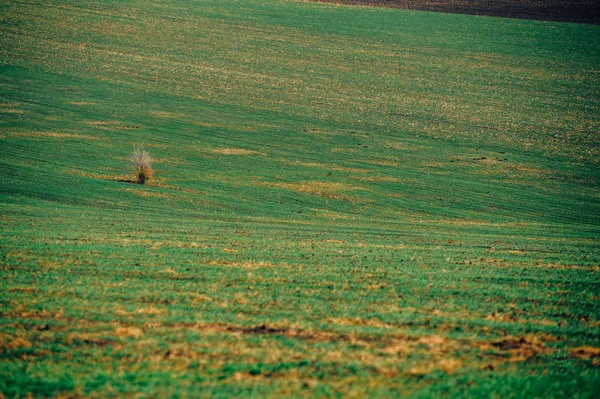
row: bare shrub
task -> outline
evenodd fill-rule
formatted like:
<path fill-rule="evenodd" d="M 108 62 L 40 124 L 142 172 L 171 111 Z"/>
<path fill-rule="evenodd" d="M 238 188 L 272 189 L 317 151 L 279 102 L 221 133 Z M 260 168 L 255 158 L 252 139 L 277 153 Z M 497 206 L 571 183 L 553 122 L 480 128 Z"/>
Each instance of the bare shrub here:
<path fill-rule="evenodd" d="M 152 178 L 153 174 L 153 170 L 151 165 L 152 159 L 148 152 L 140 145 L 137 147 L 135 147 L 131 157 L 131 164 L 132 172 L 134 173 L 135 179 L 138 184 L 144 184 L 148 180 Z"/>

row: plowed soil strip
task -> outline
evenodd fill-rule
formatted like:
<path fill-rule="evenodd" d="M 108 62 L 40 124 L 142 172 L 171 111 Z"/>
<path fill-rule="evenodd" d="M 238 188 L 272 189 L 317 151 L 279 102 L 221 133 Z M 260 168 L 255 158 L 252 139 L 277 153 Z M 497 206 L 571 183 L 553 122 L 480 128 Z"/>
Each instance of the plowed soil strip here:
<path fill-rule="evenodd" d="M 421 1 L 399 0 L 314 0 L 319 2 L 345 4 L 399 8 L 427 11 L 501 17 L 511 18 L 554 21 L 600 24 L 600 2 L 593 0 L 573 0 L 569 1 L 549 0 L 544 1 L 534 0 L 499 0 L 495 1 L 483 0 L 435 0 Z"/>

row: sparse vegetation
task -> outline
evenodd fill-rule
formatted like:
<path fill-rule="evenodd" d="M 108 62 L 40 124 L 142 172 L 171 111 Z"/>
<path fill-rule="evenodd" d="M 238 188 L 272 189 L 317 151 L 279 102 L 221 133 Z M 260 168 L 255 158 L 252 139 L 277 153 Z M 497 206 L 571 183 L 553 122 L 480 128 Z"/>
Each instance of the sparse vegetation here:
<path fill-rule="evenodd" d="M 152 178 L 154 172 L 152 166 L 152 159 L 150 155 L 144 148 L 142 145 L 137 145 L 139 146 L 135 147 L 131 156 L 131 166 L 135 179 L 138 184 L 144 184 Z"/>

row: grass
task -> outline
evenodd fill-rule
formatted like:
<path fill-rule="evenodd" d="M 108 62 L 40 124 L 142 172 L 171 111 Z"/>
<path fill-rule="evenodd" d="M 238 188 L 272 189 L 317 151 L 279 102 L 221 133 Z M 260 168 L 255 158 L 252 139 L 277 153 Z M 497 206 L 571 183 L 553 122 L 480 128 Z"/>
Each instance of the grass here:
<path fill-rule="evenodd" d="M 134 0 L 127 2 L 4 2 L 1 8 L 0 141 L 1 286 L 0 291 L 0 392 L 7 397 L 87 396 L 402 396 L 594 397 L 599 388 L 600 263 L 599 106 L 600 27 L 592 26 L 270 0 L 148 3 Z M 141 141 L 152 155 L 157 173 L 145 186 L 127 184 L 130 146 Z"/>

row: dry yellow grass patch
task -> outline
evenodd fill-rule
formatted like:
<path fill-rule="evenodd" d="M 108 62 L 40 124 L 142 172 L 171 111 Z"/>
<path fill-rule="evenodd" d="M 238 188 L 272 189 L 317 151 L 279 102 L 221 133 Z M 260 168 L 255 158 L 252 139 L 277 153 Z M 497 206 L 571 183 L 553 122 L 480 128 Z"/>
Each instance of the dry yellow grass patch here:
<path fill-rule="evenodd" d="M 74 169 L 68 169 L 63 172 L 72 175 L 77 175 L 92 178 L 106 180 L 129 183 L 135 183 L 131 175 L 121 175 L 123 174 L 116 175 L 86 172 L 86 171 Z M 146 186 L 157 187 L 176 190 L 193 194 L 199 194 L 201 193 L 193 190 L 184 189 L 174 186 L 166 184 L 164 178 L 154 178 L 145 184 Z M 146 197 L 156 197 L 172 199 L 177 198 L 171 194 L 146 191 L 133 188 L 127 188 L 124 190 Z M 184 199 L 182 197 L 178 199 Z"/>
<path fill-rule="evenodd" d="M 350 352 L 339 350 L 315 350 L 320 352 L 315 356 L 335 362 L 340 361 L 356 361 L 373 368 L 380 374 L 392 376 L 401 374 L 397 360 L 413 353 L 419 353 L 424 356 L 423 360 L 413 364 L 407 373 L 413 375 L 425 375 L 438 370 L 451 374 L 456 372 L 467 359 L 474 359 L 475 365 L 479 364 L 480 368 L 498 365 L 507 362 L 518 362 L 527 360 L 532 356 L 550 353 L 549 349 L 544 346 L 542 339 L 549 341 L 556 338 L 549 336 L 526 336 L 522 338 L 506 337 L 496 340 L 483 342 L 465 339 L 459 340 L 436 335 L 416 337 L 392 331 L 378 340 L 365 339 L 358 333 L 345 333 L 323 330 L 318 330 L 285 321 L 249 326 L 220 323 L 201 322 L 194 324 L 185 323 L 166 326 L 157 323 L 155 328 L 176 329 L 188 329 L 201 331 L 203 335 L 226 334 L 239 337 L 253 335 L 268 337 L 283 336 L 308 342 L 328 342 L 343 343 L 360 349 Z M 264 348 L 249 343 L 244 339 L 236 339 L 227 343 L 227 353 L 236 356 L 253 356 L 257 353 L 262 353 Z M 279 348 L 275 348 L 267 357 L 266 362 L 277 362 L 290 357 L 304 358 L 307 354 L 298 352 L 284 352 Z M 598 354 L 597 348 L 574 348 L 571 356 L 581 356 L 585 359 L 595 359 Z M 331 319 L 342 323 L 365 325 L 368 321 L 357 319 Z M 188 348 L 179 355 L 187 358 L 201 355 Z M 214 301 L 201 294 L 196 302 Z M 236 294 L 236 302 L 245 304 L 246 298 Z M 479 355 L 472 358 L 470 351 L 478 351 Z M 463 358 L 456 356 L 458 352 L 468 354 Z"/>
<path fill-rule="evenodd" d="M 419 146 L 402 142 L 386 142 L 385 144 L 389 149 L 402 150 L 408 150 L 413 151 L 422 148 L 422 146 Z"/>
<path fill-rule="evenodd" d="M 88 121 L 87 124 L 94 126 L 110 126 L 119 125 L 122 123 L 118 121 Z"/>
<path fill-rule="evenodd" d="M 192 300 L 192 304 L 200 303 L 201 302 L 212 302 L 213 300 L 212 298 L 206 295 L 202 294 L 197 294 Z"/>
<path fill-rule="evenodd" d="M 580 347 L 572 349 L 569 353 L 573 356 L 576 356 L 589 358 L 594 357 L 600 357 L 600 348 L 598 348 L 587 346 L 583 346 L 585 347 Z"/>
<path fill-rule="evenodd" d="M 497 173 L 509 173 L 515 177 L 530 176 L 549 177 L 552 172 L 538 168 L 521 164 L 513 163 L 505 159 L 503 160 L 496 157 L 487 156 L 481 157 L 463 156 L 460 156 L 453 158 L 452 162 L 459 162 L 466 163 L 476 169 L 477 169 L 477 173 L 486 173 L 490 174 Z"/>
<path fill-rule="evenodd" d="M 356 180 L 362 181 L 373 182 L 398 182 L 401 180 L 397 178 L 392 176 L 353 176 L 352 178 Z"/>
<path fill-rule="evenodd" d="M 0 103 L 0 111 L 1 113 L 22 114 L 24 113 L 24 111 L 17 108 L 21 105 L 20 103 L 16 102 L 2 102 L 4 103 Z"/>
<path fill-rule="evenodd" d="M 252 270 L 254 269 L 267 268 L 275 267 L 275 265 L 269 262 L 261 261 L 257 261 L 237 262 L 221 260 L 211 260 L 207 262 L 208 265 L 225 266 L 240 268 Z M 280 267 L 286 267 L 288 264 L 281 264 Z"/>
<path fill-rule="evenodd" d="M 24 111 L 19 109 L 13 108 L 6 108 L 2 107 L 4 108 L 0 108 L 0 112 L 2 113 L 13 114 L 23 114 L 24 112 Z"/>
<path fill-rule="evenodd" d="M 434 371 L 435 366 L 432 362 L 427 364 L 419 365 L 415 366 L 410 369 L 409 369 L 407 373 L 411 376 L 418 377 L 427 375 Z"/>
<path fill-rule="evenodd" d="M 128 188 L 124 190 L 146 198 L 149 197 L 161 198 L 166 199 L 174 199 L 175 197 L 169 194 L 165 193 L 161 193 L 157 192 L 140 190 L 141 189 L 138 189 Z"/>
<path fill-rule="evenodd" d="M 68 104 L 79 106 L 83 106 L 94 105 L 97 103 L 89 102 L 68 102 Z"/>
<path fill-rule="evenodd" d="M 559 324 L 558 322 L 545 319 L 529 319 L 529 323 L 533 324 L 537 324 L 547 326 L 558 326 Z"/>
<path fill-rule="evenodd" d="M 260 182 L 256 184 L 267 187 L 282 188 L 302 193 L 338 200 L 354 203 L 358 202 L 357 198 L 345 193 L 349 191 L 361 190 L 362 188 L 337 182 L 307 181 L 288 183 L 264 182 Z"/>
<path fill-rule="evenodd" d="M 354 318 L 330 318 L 326 319 L 327 322 L 336 324 L 341 325 L 359 325 L 372 327 L 383 328 L 390 328 L 391 326 L 378 320 L 372 319 L 364 319 L 358 317 Z"/>
<path fill-rule="evenodd" d="M 437 162 L 430 162 L 428 163 L 423 163 L 422 162 L 421 167 L 432 168 L 442 168 L 445 166 L 441 163 Z"/>
<path fill-rule="evenodd" d="M 357 152 L 357 150 L 352 148 L 340 147 L 335 147 L 337 148 L 333 148 L 329 151 L 336 153 L 353 153 Z"/>
<path fill-rule="evenodd" d="M 6 108 L 17 107 L 21 105 L 21 103 L 17 102 L 10 101 L 6 102 L 0 102 L 0 108 Z"/>
<path fill-rule="evenodd" d="M 61 314 L 60 313 L 54 314 L 46 310 L 35 310 L 31 311 L 26 311 L 18 313 L 18 317 L 29 319 L 41 319 L 50 318 L 54 317 L 56 319 L 60 318 Z"/>
<path fill-rule="evenodd" d="M 71 139 L 101 140 L 100 138 L 93 136 L 75 133 L 70 133 L 48 132 L 9 132 L 8 134 L 11 136 L 21 137 L 36 138 L 48 138 Z"/>
<path fill-rule="evenodd" d="M 443 164 L 438 162 L 427 162 L 425 163 L 421 163 L 420 166 L 420 170 L 426 169 L 426 173 L 433 174 L 443 175 L 451 173 L 449 170 L 445 170 Z"/>
<path fill-rule="evenodd" d="M 486 221 L 482 221 L 471 219 L 460 219 L 456 218 L 458 219 L 437 220 L 433 223 L 440 224 L 445 224 L 457 226 L 493 226 L 493 225 L 497 226 L 499 224 Z"/>
<path fill-rule="evenodd" d="M 574 348 L 569 351 L 570 357 L 575 357 L 586 360 L 591 361 L 593 366 L 600 367 L 600 348 L 598 348 L 587 346 L 582 347 Z"/>
<path fill-rule="evenodd" d="M 127 130 L 133 130 L 141 128 L 137 125 L 126 124 L 119 121 L 102 120 L 100 121 L 91 121 L 85 122 L 89 125 L 92 126 L 96 129 L 110 130 L 112 129 Z"/>
<path fill-rule="evenodd" d="M 384 347 L 381 351 L 382 353 L 390 355 L 402 355 L 407 354 L 413 351 L 413 346 L 409 343 L 405 341 L 401 340 L 393 340 Z"/>
<path fill-rule="evenodd" d="M 553 269 L 574 270 L 586 270 L 592 273 L 596 273 L 600 272 L 600 265 L 575 265 L 555 263 L 541 263 L 534 266 L 545 268 Z"/>
<path fill-rule="evenodd" d="M 13 350 L 21 348 L 29 348 L 33 345 L 28 341 L 22 338 L 16 338 L 4 345 L 2 345 L 5 349 Z"/>
<path fill-rule="evenodd" d="M 105 174 L 93 173 L 86 172 L 82 170 L 71 169 L 64 171 L 70 175 L 77 175 L 99 179 L 117 181 L 127 181 L 131 179 L 129 175 L 109 175 Z"/>
<path fill-rule="evenodd" d="M 317 195 L 324 195 L 331 194 L 343 191 L 350 188 L 343 183 L 333 182 L 307 181 L 309 182 L 287 183 L 282 183 L 281 186 L 290 189 L 300 192 Z"/>
<path fill-rule="evenodd" d="M 114 310 L 114 314 L 118 316 L 129 316 L 131 313 L 121 308 Z"/>
<path fill-rule="evenodd" d="M 367 173 L 370 171 L 367 169 L 357 168 L 345 167 L 334 164 L 319 163 L 315 162 L 311 162 L 293 161 L 281 158 L 279 161 L 292 165 L 296 165 L 308 167 L 316 167 L 334 171 L 339 171 L 351 173 Z"/>
<path fill-rule="evenodd" d="M 257 155 L 266 156 L 266 154 L 257 151 L 239 148 L 218 148 L 214 149 L 209 150 L 214 153 L 226 155 Z"/>
<path fill-rule="evenodd" d="M 192 121 L 191 123 L 197 126 L 212 128 L 221 128 L 225 127 L 225 125 L 212 123 L 200 121 Z"/>
<path fill-rule="evenodd" d="M 135 310 L 134 313 L 138 314 L 151 315 L 160 315 L 164 313 L 164 310 L 155 308 L 151 306 L 152 307 L 146 308 L 140 308 Z"/>
<path fill-rule="evenodd" d="M 415 366 L 408 370 L 408 374 L 412 376 L 423 376 L 427 375 L 431 373 L 435 370 L 441 370 L 448 374 L 452 374 L 460 367 L 462 363 L 460 360 L 451 358 L 445 358 L 438 361 L 432 361 Z"/>
<path fill-rule="evenodd" d="M 149 112 L 149 115 L 156 118 L 167 119 L 180 119 L 186 116 L 184 113 L 161 111 L 154 110 Z"/>
<path fill-rule="evenodd" d="M 500 171 L 507 172 L 513 172 L 514 175 L 520 176 L 524 175 L 531 176 L 547 176 L 551 173 L 549 171 L 545 171 L 541 169 L 520 164 L 512 164 L 505 161 L 500 161 L 493 159 L 489 158 L 480 162 L 485 165 L 492 166 L 492 165 Z"/>
<path fill-rule="evenodd" d="M 462 362 L 458 359 L 443 359 L 438 362 L 438 368 L 443 371 L 447 374 L 453 374 L 462 364 Z"/>
<path fill-rule="evenodd" d="M 536 175 L 540 176 L 549 174 L 549 172 L 538 168 L 524 166 L 519 164 L 515 164 L 517 165 L 509 165 L 506 169 L 513 170 L 519 172 L 523 174 L 532 175 Z"/>
<path fill-rule="evenodd" d="M 182 158 L 172 157 L 168 157 L 170 158 L 153 158 L 152 161 L 154 163 L 172 165 L 182 165 L 186 163 L 186 161 Z"/>
<path fill-rule="evenodd" d="M 157 249 L 162 247 L 179 248 L 213 248 L 210 244 L 192 241 L 164 241 L 162 242 L 149 239 L 141 239 L 122 237 L 95 237 L 92 239 L 86 240 L 80 242 L 81 245 L 86 245 L 92 242 L 99 244 L 105 244 L 118 245 L 122 247 L 125 247 L 133 245 L 137 245 Z"/>
<path fill-rule="evenodd" d="M 144 335 L 144 331 L 139 328 L 133 327 L 118 327 L 113 330 L 113 334 L 117 336 L 124 337 L 129 337 L 138 338 Z"/>
<path fill-rule="evenodd" d="M 399 198 L 407 198 L 412 197 L 407 193 L 388 193 L 390 194 L 385 194 L 386 197 Z"/>
<path fill-rule="evenodd" d="M 337 239 L 327 239 L 323 242 L 327 243 L 336 244 L 346 244 L 346 241 Z"/>
<path fill-rule="evenodd" d="M 203 121 L 190 121 L 193 125 L 213 129 L 219 128 L 220 129 L 228 129 L 238 131 L 250 132 L 254 132 L 257 130 L 254 126 L 246 125 L 232 125 L 212 123 Z"/>
<path fill-rule="evenodd" d="M 248 334 L 282 336 L 304 339 L 311 341 L 330 341 L 336 339 L 345 339 L 358 342 L 354 337 L 341 337 L 337 334 L 325 331 L 320 331 L 306 330 L 295 324 L 290 324 L 284 321 L 280 322 L 250 326 L 240 326 L 227 324 L 211 323 L 197 323 L 193 328 L 204 332 L 217 333 L 244 334 Z"/>
<path fill-rule="evenodd" d="M 400 165 L 399 162 L 391 161 L 378 161 L 374 160 L 372 161 L 368 161 L 368 163 L 375 165 L 384 166 L 397 167 Z"/>
<path fill-rule="evenodd" d="M 447 351 L 454 346 L 455 342 L 450 340 L 445 337 L 437 335 L 428 336 L 420 337 L 417 342 L 419 344 L 427 346 L 431 352 L 443 353 Z"/>

